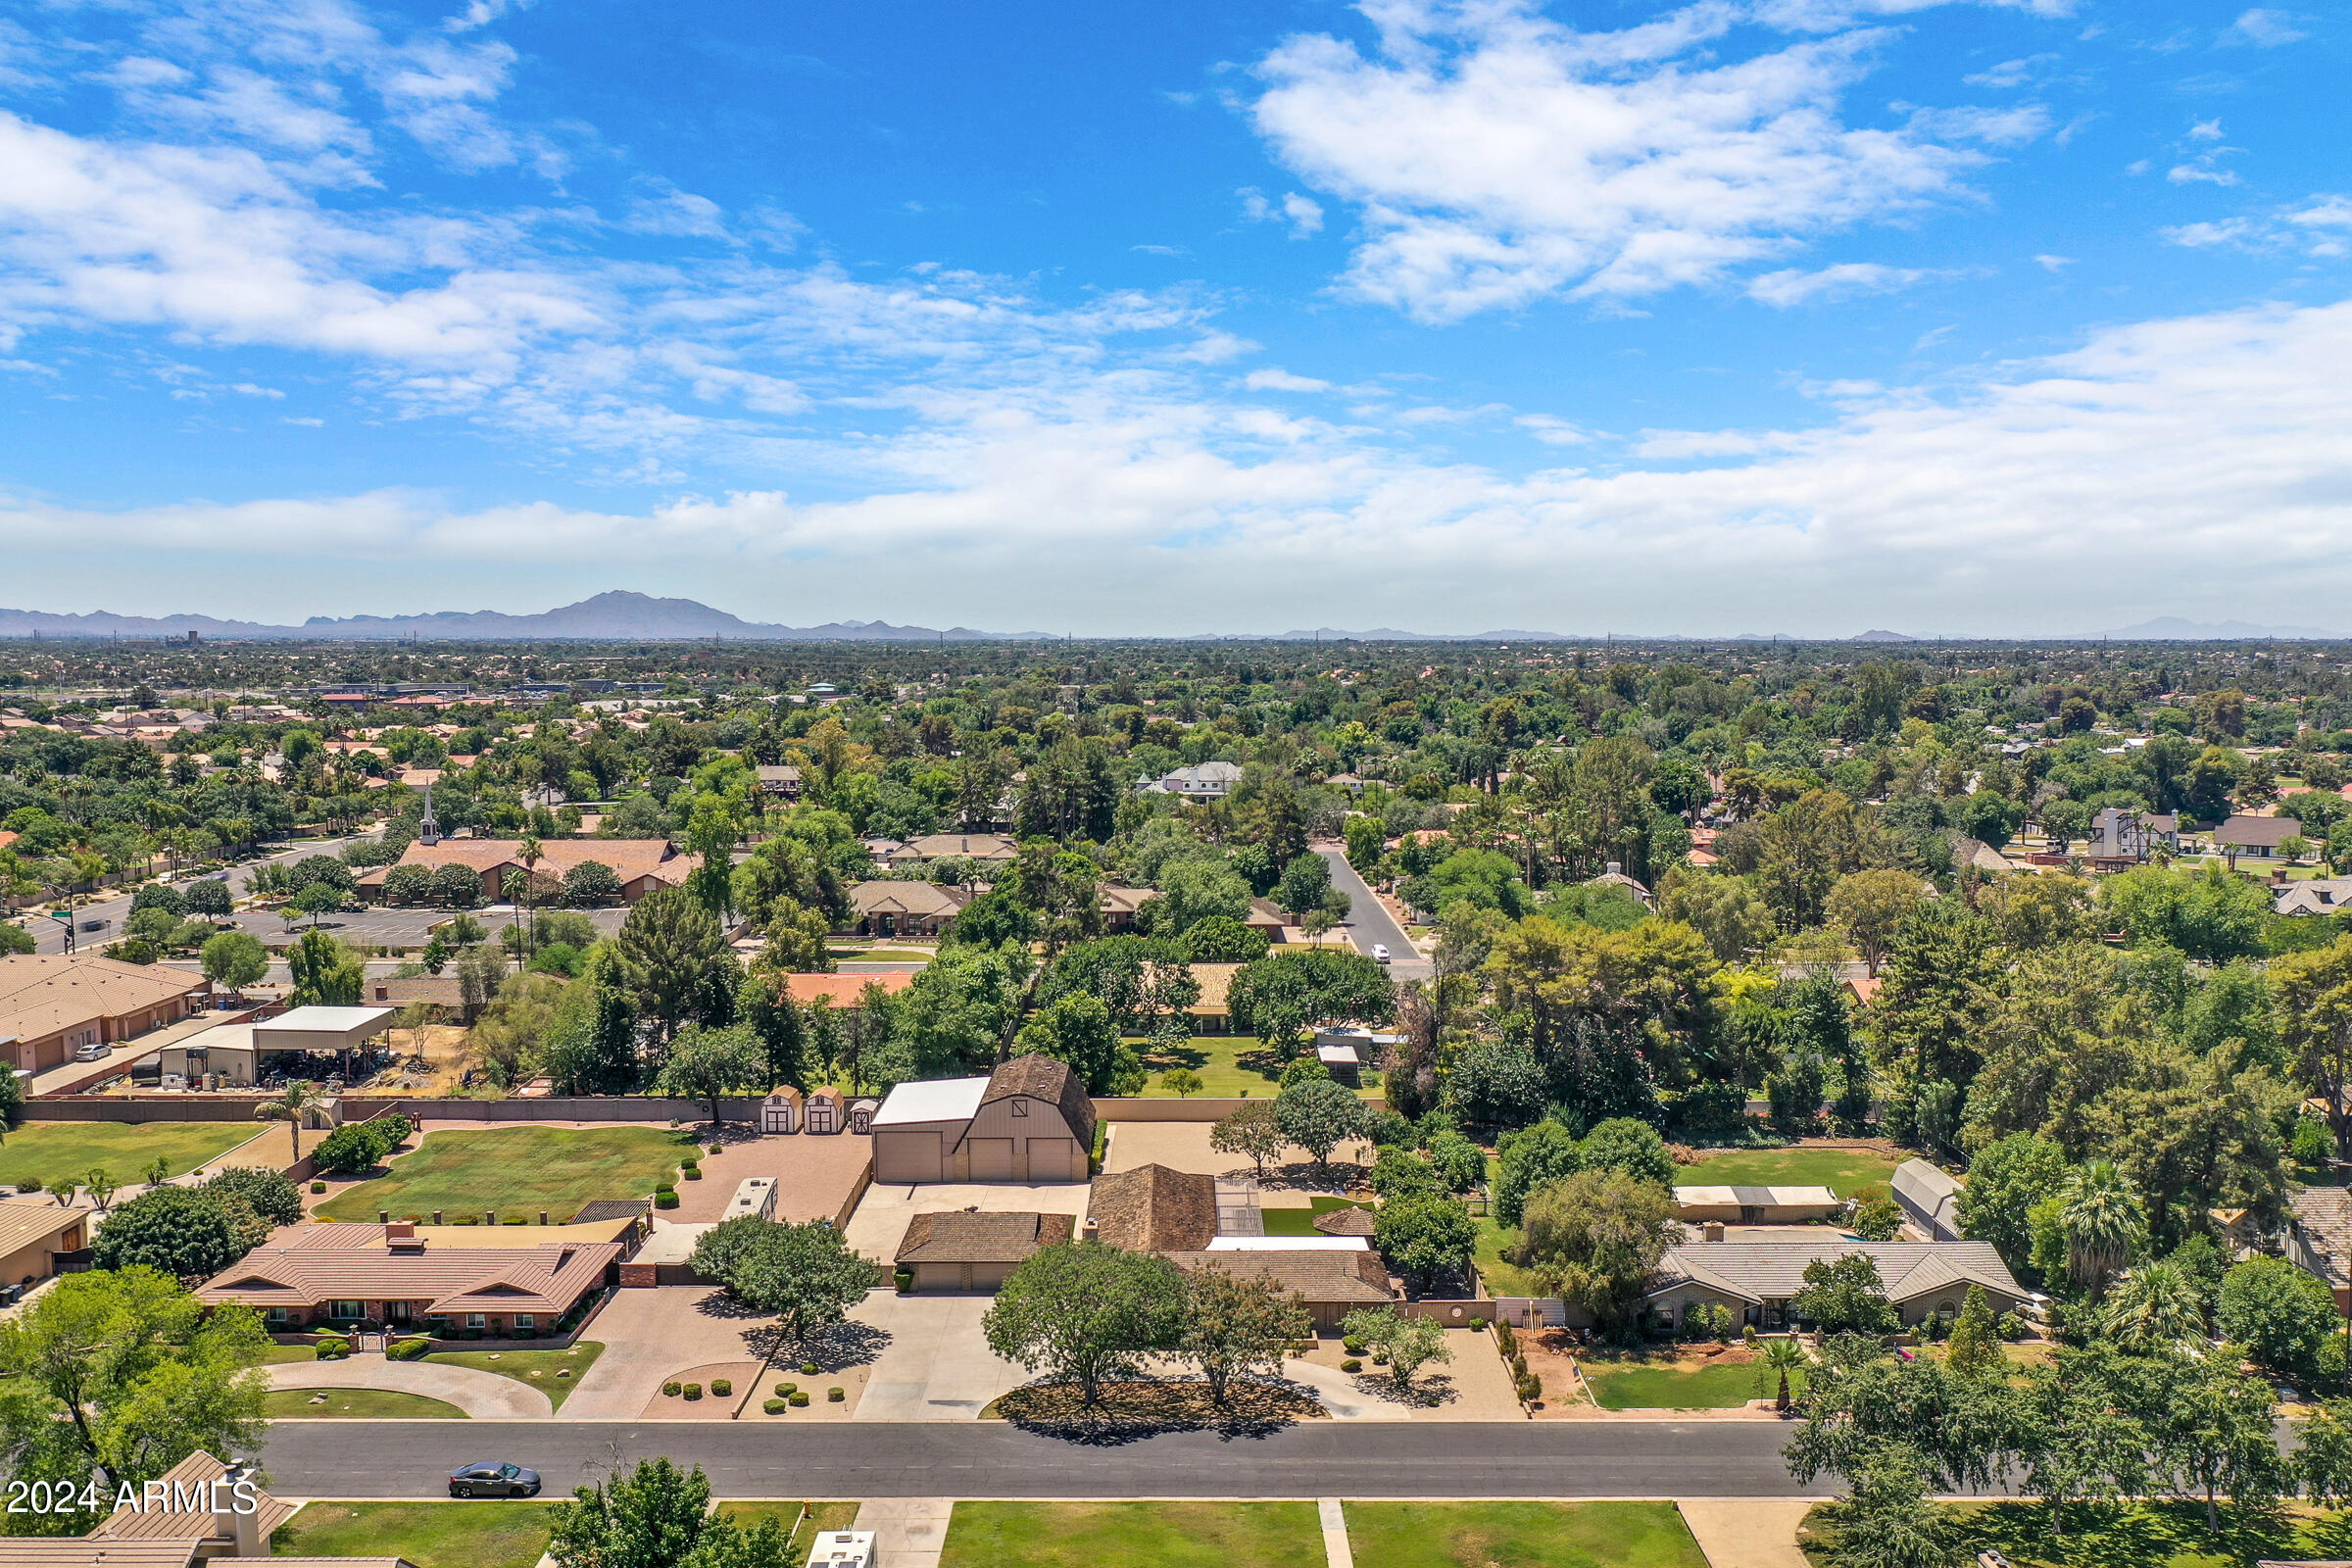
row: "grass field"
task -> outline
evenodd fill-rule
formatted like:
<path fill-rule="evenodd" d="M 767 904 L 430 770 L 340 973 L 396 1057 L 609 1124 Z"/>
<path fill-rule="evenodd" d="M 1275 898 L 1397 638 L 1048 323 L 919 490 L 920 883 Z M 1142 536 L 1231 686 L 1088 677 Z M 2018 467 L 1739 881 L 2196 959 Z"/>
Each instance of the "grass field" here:
<path fill-rule="evenodd" d="M 773 1517 L 792 1534 L 793 1561 L 806 1557 L 815 1535 L 831 1531 L 848 1531 L 853 1525 L 860 1505 L 852 1501 L 813 1501 L 806 1503 L 786 1502 L 719 1502 L 716 1512 L 748 1528 L 763 1518 Z M 812 1517 L 804 1525 L 799 1521 L 802 1508 L 808 1508 Z"/>
<path fill-rule="evenodd" d="M 699 1147 L 693 1134 L 646 1127 L 564 1129 L 523 1126 L 490 1131 L 437 1131 L 426 1136 L 415 1152 L 396 1158 L 385 1176 L 351 1187 L 318 1205 L 318 1214 L 335 1220 L 372 1221 L 379 1210 L 427 1218 L 438 1209 L 451 1221 L 488 1211 L 534 1216 L 543 1208 L 559 1223 L 595 1199 L 642 1199 L 651 1194 L 657 1182 L 675 1178 L 680 1158 Z"/>
<path fill-rule="evenodd" d="M 1841 1198 L 1852 1198 L 1857 1189 L 1886 1184 L 1898 1161 L 1865 1150 L 1814 1149 L 1795 1147 L 1778 1150 L 1740 1151 L 1707 1156 L 1696 1164 L 1676 1169 L 1676 1186 L 1726 1186 L 1735 1185 L 1828 1186 Z"/>
<path fill-rule="evenodd" d="M 94 1168 L 103 1168 L 118 1184 L 134 1184 L 148 1165 L 162 1155 L 174 1176 L 197 1168 L 254 1136 L 262 1125 L 251 1121 L 127 1123 L 28 1121 L 10 1133 L 0 1151 L 0 1187 L 12 1189 L 25 1180 L 37 1180 L 45 1187 L 79 1181 Z"/>
<path fill-rule="evenodd" d="M 1313 1220 L 1319 1215 L 1343 1207 L 1367 1205 L 1351 1204 L 1347 1200 L 1326 1195 L 1317 1195 L 1310 1199 L 1310 1206 L 1305 1208 L 1284 1207 L 1268 1207 L 1260 1209 L 1264 1234 L 1270 1236 L 1306 1237 L 1320 1235 L 1313 1227 Z"/>
<path fill-rule="evenodd" d="M 1644 1359 L 1587 1356 L 1579 1364 L 1597 1403 L 1605 1409 L 1657 1408 L 1732 1408 L 1777 1392 L 1777 1377 L 1759 1385 L 1756 1364 L 1746 1363 L 1682 1369 L 1664 1357 Z M 1804 1380 L 1801 1372 L 1791 1375 L 1791 1393 L 1801 1392 Z"/>
<path fill-rule="evenodd" d="M 1166 1071 L 1187 1066 L 1201 1076 L 1203 1087 L 1195 1098 L 1241 1098 L 1246 1091 L 1251 1098 L 1270 1098 L 1278 1092 L 1282 1062 L 1254 1037 L 1196 1036 L 1177 1047 L 1161 1050 L 1147 1049 L 1148 1041 L 1131 1036 L 1127 1043 L 1138 1051 L 1149 1076 L 1142 1098 L 1178 1098 L 1162 1081 Z M 1366 1070 L 1359 1091 L 1367 1098 L 1378 1098 L 1378 1072 Z"/>
<path fill-rule="evenodd" d="M 443 1351 L 426 1355 L 426 1361 L 462 1366 L 509 1377 L 544 1392 L 557 1411 L 606 1348 L 601 1342 L 579 1342 L 564 1349 L 484 1351 Z M 570 1378 L 558 1378 L 557 1372 L 568 1368 Z"/>
<path fill-rule="evenodd" d="M 1477 1218 L 1478 1231 L 1475 1262 L 1490 1295 L 1500 1297 L 1534 1297 L 1545 1295 L 1533 1274 L 1508 1260 L 1507 1253 L 1520 1245 L 1521 1233 L 1515 1228 L 1503 1228 L 1489 1214 Z"/>
<path fill-rule="evenodd" d="M 1358 1563 L 1386 1568 L 1707 1568 L 1707 1561 L 1672 1502 L 1494 1502 L 1429 1503 L 1349 1501 L 1344 1506 L 1352 1555 Z"/>
<path fill-rule="evenodd" d="M 941 1568 L 1298 1568 L 1322 1561 L 1323 1553 L 1315 1504 L 1304 1502 L 1214 1503 L 1168 1502 L 1047 1503 L 966 1501 L 956 1505 L 947 1538 Z"/>
<path fill-rule="evenodd" d="M 274 1555 L 332 1556 L 399 1556 L 421 1568 L 534 1568 L 552 1536 L 551 1504 L 538 1500 L 495 1500 L 402 1502 L 311 1502 L 273 1535 L 271 1544 Z"/>
<path fill-rule="evenodd" d="M 265 1414 L 273 1419 L 467 1419 L 465 1410 L 444 1401 L 401 1391 L 339 1388 L 316 1390 L 298 1389 L 270 1390 L 265 1394 Z M 324 1403 L 312 1402 L 318 1395 L 327 1396 Z"/>

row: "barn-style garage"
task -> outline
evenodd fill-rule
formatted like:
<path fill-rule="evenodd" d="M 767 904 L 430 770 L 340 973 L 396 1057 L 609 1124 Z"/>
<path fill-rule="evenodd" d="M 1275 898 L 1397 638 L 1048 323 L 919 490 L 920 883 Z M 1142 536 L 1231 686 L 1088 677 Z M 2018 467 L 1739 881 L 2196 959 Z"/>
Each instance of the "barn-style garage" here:
<path fill-rule="evenodd" d="M 886 1185 L 984 1182 L 1044 1183 L 1087 1181 L 1097 1118 L 1084 1086 L 1065 1063 L 1035 1054 L 1006 1061 L 988 1077 L 902 1084 L 893 1090 L 871 1122 L 875 1182 Z"/>

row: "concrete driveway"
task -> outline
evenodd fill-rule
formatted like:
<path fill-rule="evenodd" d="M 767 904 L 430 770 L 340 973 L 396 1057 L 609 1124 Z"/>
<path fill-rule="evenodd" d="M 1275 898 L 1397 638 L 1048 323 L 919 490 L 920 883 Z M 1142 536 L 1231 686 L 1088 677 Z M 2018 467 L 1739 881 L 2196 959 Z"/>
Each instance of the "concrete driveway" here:
<path fill-rule="evenodd" d="M 852 1250 L 887 1263 L 894 1258 L 910 1219 L 916 1215 L 975 1208 L 989 1212 L 1021 1211 L 1084 1215 L 1090 1187 L 1083 1183 L 1028 1185 L 1001 1183 L 869 1187 L 850 1221 L 845 1237 Z"/>
<path fill-rule="evenodd" d="M 564 1406 L 566 1419 L 637 1420 L 662 1386 L 685 1368 L 715 1362 L 761 1359 L 747 1348 L 747 1336 L 773 1323 L 770 1317 L 743 1314 L 729 1304 L 716 1287 L 686 1286 L 618 1289 L 583 1333 L 607 1348 Z"/>
<path fill-rule="evenodd" d="M 1029 1381 L 1033 1374 L 993 1354 L 981 1330 L 981 1320 L 995 1298 L 990 1294 L 922 1294 L 901 1297 L 890 1291 L 877 1291 L 850 1316 L 887 1334 L 889 1339 L 870 1368 L 866 1389 L 853 1416 L 858 1421 L 965 1421 L 977 1419 L 990 1400 Z"/>
<path fill-rule="evenodd" d="M 396 1362 L 371 1353 L 339 1360 L 277 1364 L 265 1369 L 271 1389 L 360 1388 L 398 1391 L 444 1400 L 477 1419 L 546 1419 L 554 1412 L 546 1395 L 514 1379 L 467 1367 L 420 1362 Z"/>

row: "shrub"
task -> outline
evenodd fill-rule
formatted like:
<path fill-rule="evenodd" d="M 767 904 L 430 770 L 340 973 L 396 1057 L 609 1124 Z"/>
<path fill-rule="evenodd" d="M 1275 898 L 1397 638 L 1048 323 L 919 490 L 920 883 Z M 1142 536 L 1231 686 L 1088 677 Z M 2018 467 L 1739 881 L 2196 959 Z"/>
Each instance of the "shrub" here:
<path fill-rule="evenodd" d="M 774 1389 L 775 1395 L 780 1397 L 785 1397 L 798 1391 L 798 1385 L 791 1382 L 779 1382 Z"/>
<path fill-rule="evenodd" d="M 337 1338 L 322 1338 L 316 1343 L 316 1354 L 319 1360 L 346 1358 L 351 1352 L 351 1345 L 347 1339 Z"/>
<path fill-rule="evenodd" d="M 715 1396 L 723 1397 L 731 1395 L 732 1389 L 731 1380 L 725 1379 L 713 1379 L 710 1386 L 710 1393 Z"/>
<path fill-rule="evenodd" d="M 699 1181 L 704 1179 L 704 1174 L 698 1166 L 688 1166 L 683 1168 L 681 1174 L 684 1180 L 691 1181 Z"/>
<path fill-rule="evenodd" d="M 537 1329 L 530 1327 L 518 1327 L 511 1330 L 511 1338 L 520 1341 L 535 1340 L 537 1336 Z"/>
<path fill-rule="evenodd" d="M 1514 1352 L 1509 1359 L 1510 1368 L 1515 1378 L 1525 1378 L 1528 1374 L 1528 1366 L 1523 1353 Z"/>
<path fill-rule="evenodd" d="M 1488 1320 L 1481 1318 L 1471 1320 L 1470 1329 L 1473 1333 L 1485 1332 L 1489 1326 Z"/>
<path fill-rule="evenodd" d="M 1366 1348 L 1366 1343 L 1359 1337 L 1349 1337 L 1343 1340 L 1343 1348 L 1349 1355 L 1361 1355 Z"/>
<path fill-rule="evenodd" d="M 688 1383 L 683 1386 L 682 1392 L 684 1398 L 690 1401 L 700 1400 L 704 1396 L 704 1387 L 699 1383 Z"/>
<path fill-rule="evenodd" d="M 846 1398 L 846 1391 L 840 1387 L 830 1387 L 827 1392 L 828 1402 L 843 1402 Z"/>
<path fill-rule="evenodd" d="M 654 1199 L 654 1206 L 658 1209 L 673 1209 L 679 1206 L 679 1198 L 674 1190 L 662 1190 L 656 1193 Z"/>
<path fill-rule="evenodd" d="M 902 1295 L 910 1293 L 915 1279 L 911 1270 L 901 1268 L 894 1273 L 894 1285 L 897 1292 Z"/>
<path fill-rule="evenodd" d="M 1998 1337 L 2004 1341 L 2013 1343 L 2025 1339 L 2029 1331 L 2026 1321 L 2015 1311 L 2001 1313 L 1996 1321 L 1995 1330 Z"/>
<path fill-rule="evenodd" d="M 27 1178 L 19 1182 L 17 1190 L 21 1194 L 34 1194 L 42 1191 L 42 1182 L 36 1178 Z"/>
<path fill-rule="evenodd" d="M 479 1341 L 484 1338 L 485 1331 L 481 1329 L 468 1327 L 463 1331 L 463 1338 L 468 1341 Z"/>
<path fill-rule="evenodd" d="M 666 1396 L 677 1396 L 681 1392 L 682 1385 L 676 1381 L 664 1381 L 662 1387 L 662 1394 Z"/>
<path fill-rule="evenodd" d="M 1361 1371 L 1363 1365 L 1362 1360 L 1352 1357 L 1342 1360 L 1341 1371 L 1350 1373 L 1356 1373 Z"/>
<path fill-rule="evenodd" d="M 326 1192 L 326 1183 L 319 1180 L 315 1180 L 310 1183 L 310 1192 L 316 1196 Z"/>
<path fill-rule="evenodd" d="M 431 1341 L 423 1338 L 413 1338 L 396 1341 L 387 1347 L 385 1353 L 388 1360 L 408 1361 L 419 1359 L 431 1350 Z"/>
<path fill-rule="evenodd" d="M 772 1415 L 783 1413 L 788 1407 L 787 1401 L 782 1397 L 764 1399 L 762 1403 L 762 1409 L 765 1414 Z"/>
<path fill-rule="evenodd" d="M 792 1407 L 807 1407 L 810 1401 L 810 1396 L 805 1391 L 796 1392 L 788 1396 L 788 1401 Z"/>
<path fill-rule="evenodd" d="M 1522 1403 L 1533 1403 L 1542 1397 L 1543 1389 L 1541 1377 L 1531 1374 L 1519 1379 L 1517 1383 L 1517 1395 Z"/>
<path fill-rule="evenodd" d="M 708 1153 L 711 1155 L 716 1155 L 722 1152 L 723 1146 L 713 1142 L 707 1147 Z"/>
<path fill-rule="evenodd" d="M 1495 1327 L 1496 1342 L 1500 1350 L 1506 1357 L 1516 1353 L 1516 1332 L 1509 1323 L 1497 1319 Z"/>

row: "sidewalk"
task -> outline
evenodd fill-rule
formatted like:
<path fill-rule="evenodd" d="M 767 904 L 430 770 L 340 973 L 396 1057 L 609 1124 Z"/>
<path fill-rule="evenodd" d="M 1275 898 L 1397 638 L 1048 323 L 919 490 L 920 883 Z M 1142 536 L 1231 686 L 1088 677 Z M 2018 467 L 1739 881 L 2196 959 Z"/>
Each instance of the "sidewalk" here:
<path fill-rule="evenodd" d="M 1817 1501 L 1808 1499 L 1735 1498 L 1731 1499 L 1684 1499 L 1677 1503 L 1687 1524 L 1712 1568 L 1811 1568 L 1796 1541 L 1796 1531 Z"/>

